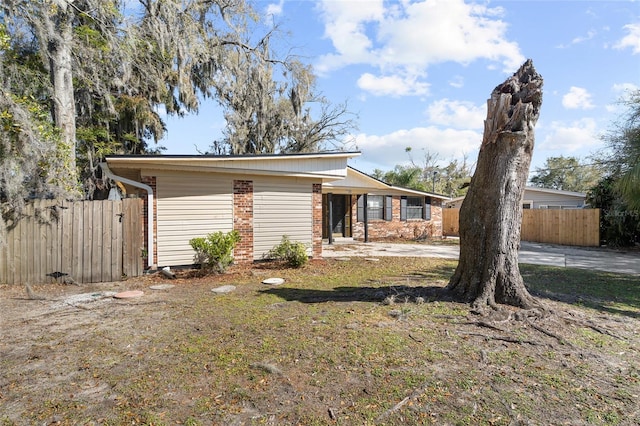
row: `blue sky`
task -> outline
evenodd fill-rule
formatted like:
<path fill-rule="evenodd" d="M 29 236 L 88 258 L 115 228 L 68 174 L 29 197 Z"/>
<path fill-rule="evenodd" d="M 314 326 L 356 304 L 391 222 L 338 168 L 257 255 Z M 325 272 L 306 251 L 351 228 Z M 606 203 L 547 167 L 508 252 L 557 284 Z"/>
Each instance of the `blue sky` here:
<path fill-rule="evenodd" d="M 514 72 L 529 57 L 544 79 L 544 94 L 541 115 L 537 125 L 532 169 L 543 166 L 547 157 L 558 155 L 584 157 L 605 148 L 599 136 L 606 132 L 623 110 L 615 103 L 626 91 L 640 88 L 640 1 L 487 1 L 477 2 L 457 0 L 388 1 L 378 0 L 275 0 L 255 2 L 256 9 L 263 14 L 266 22 L 276 22 L 286 35 L 278 43 L 313 66 L 318 77 L 317 89 L 334 103 L 348 102 L 349 110 L 357 114 L 358 128 L 352 136 L 363 155 L 349 164 L 367 173 L 376 168 L 385 171 L 409 161 L 405 148 L 411 147 L 413 160 L 420 164 L 426 151 L 437 155 L 443 165 L 466 155 L 470 163 L 476 162 L 487 101 L 493 88 Z M 168 135 L 159 143 L 167 148 L 166 154 L 193 154 L 206 150 L 214 139 L 220 138 L 225 121 L 214 102 L 207 102 L 197 115 L 181 118 L 167 117 Z"/>

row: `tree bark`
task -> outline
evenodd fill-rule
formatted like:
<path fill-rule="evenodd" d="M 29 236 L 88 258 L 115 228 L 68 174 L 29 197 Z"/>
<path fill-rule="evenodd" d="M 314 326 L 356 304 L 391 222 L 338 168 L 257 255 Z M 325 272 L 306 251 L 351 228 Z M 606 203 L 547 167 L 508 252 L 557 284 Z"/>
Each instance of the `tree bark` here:
<path fill-rule="evenodd" d="M 534 69 L 532 61 L 528 59 L 514 75 L 494 89 L 488 102 L 488 109 L 483 138 L 475 172 L 460 211 L 460 258 L 458 266 L 447 287 L 457 299 L 471 303 L 474 309 L 481 312 L 490 307 L 495 309 L 499 303 L 530 309 L 540 305 L 527 291 L 518 267 L 518 255 L 522 214 L 522 197 L 527 179 L 534 146 L 534 127 L 538 119 L 542 98 L 542 78 Z"/>
<path fill-rule="evenodd" d="M 68 157 L 66 167 L 71 171 L 76 171 L 76 118 L 71 51 L 73 42 L 72 15 L 69 4 L 62 2 L 58 5 L 56 14 L 49 18 L 52 22 L 48 23 L 47 51 L 49 62 L 49 70 L 53 91 L 52 101 L 53 119 L 56 126 L 60 129 L 62 137 L 62 143 L 67 146 L 65 150 Z"/>

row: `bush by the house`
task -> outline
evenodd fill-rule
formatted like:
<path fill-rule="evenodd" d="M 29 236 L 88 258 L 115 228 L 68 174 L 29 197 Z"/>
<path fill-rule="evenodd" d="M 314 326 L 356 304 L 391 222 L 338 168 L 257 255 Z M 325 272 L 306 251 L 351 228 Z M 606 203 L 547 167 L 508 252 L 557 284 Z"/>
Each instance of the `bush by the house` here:
<path fill-rule="evenodd" d="M 238 232 L 234 230 L 226 233 L 220 231 L 208 234 L 206 237 L 199 237 L 191 239 L 189 243 L 195 251 L 194 263 L 201 265 L 202 269 L 208 272 L 211 271 L 223 273 L 226 269 L 233 261 L 232 251 L 236 245 L 240 240 L 240 236 Z"/>
<path fill-rule="evenodd" d="M 308 262 L 308 256 L 306 252 L 306 248 L 304 244 L 300 242 L 293 242 L 284 234 L 280 243 L 272 248 L 267 254 L 265 258 L 272 260 L 281 261 L 291 267 L 297 268 L 302 266 Z"/>

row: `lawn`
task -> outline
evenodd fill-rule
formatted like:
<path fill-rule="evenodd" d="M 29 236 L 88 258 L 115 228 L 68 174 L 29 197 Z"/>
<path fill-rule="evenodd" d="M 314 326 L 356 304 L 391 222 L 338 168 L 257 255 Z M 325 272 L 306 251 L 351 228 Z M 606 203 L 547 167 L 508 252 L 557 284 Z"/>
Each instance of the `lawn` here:
<path fill-rule="evenodd" d="M 547 317 L 530 322 L 513 320 L 490 324 L 471 314 L 467 305 L 450 301 L 442 291 L 457 262 L 424 258 L 385 258 L 379 262 L 354 259 L 314 261 L 300 269 L 279 269 L 270 265 L 234 266 L 223 276 L 198 277 L 185 270 L 173 282 L 157 275 L 116 283 L 82 286 L 41 285 L 32 287 L 41 300 L 27 298 L 23 288 L 1 286 L 0 425 L 60 424 L 236 425 L 335 425 L 464 424 L 473 425 L 548 424 L 640 424 L 640 277 L 617 274 L 526 265 L 521 268 L 526 284 L 552 311 Z M 144 297 L 118 301 L 104 292 L 143 289 Z M 271 286 L 260 283 L 265 277 L 284 277 L 284 285 Z M 235 292 L 216 294 L 210 289 L 227 284 L 236 286 Z M 176 284 L 168 290 L 151 290 L 148 286 L 161 283 Z"/>

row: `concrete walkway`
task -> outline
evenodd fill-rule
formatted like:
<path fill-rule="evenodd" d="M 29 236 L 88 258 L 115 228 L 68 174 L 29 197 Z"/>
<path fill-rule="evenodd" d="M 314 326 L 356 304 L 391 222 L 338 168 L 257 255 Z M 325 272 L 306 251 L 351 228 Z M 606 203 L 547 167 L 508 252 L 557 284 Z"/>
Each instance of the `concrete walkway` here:
<path fill-rule="evenodd" d="M 599 270 L 640 276 L 640 253 L 627 253 L 606 249 L 573 247 L 526 242 L 522 242 L 519 257 L 520 263 Z M 388 256 L 411 257 L 428 257 L 454 259 L 459 259 L 459 245 L 452 245 L 406 244 L 388 243 L 365 243 L 344 238 L 335 240 L 333 245 L 323 243 L 323 257 L 327 258 L 336 257 L 381 257 Z"/>

